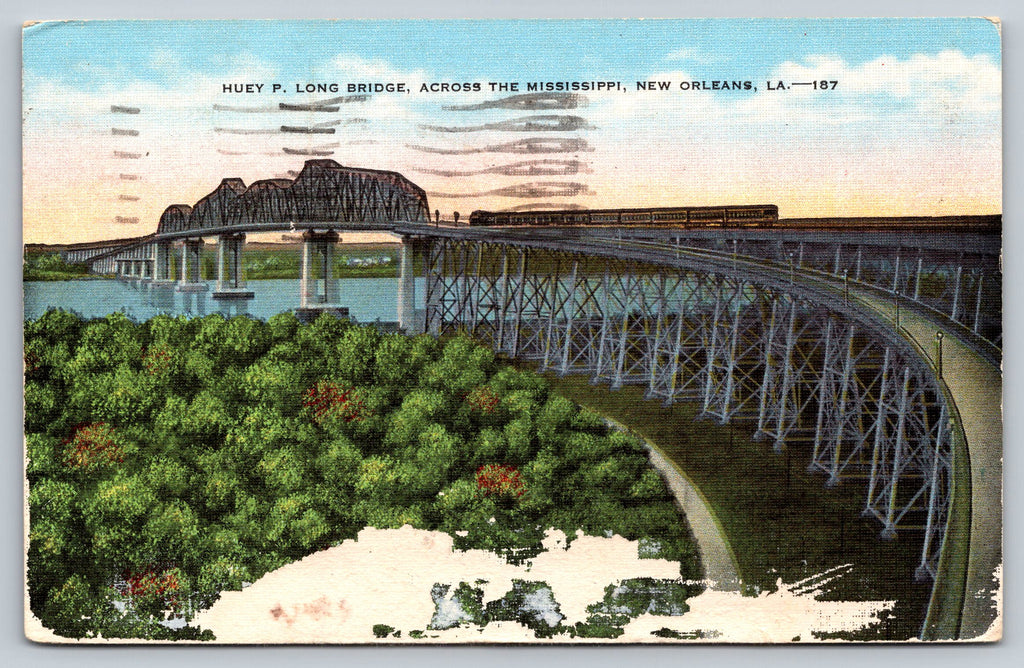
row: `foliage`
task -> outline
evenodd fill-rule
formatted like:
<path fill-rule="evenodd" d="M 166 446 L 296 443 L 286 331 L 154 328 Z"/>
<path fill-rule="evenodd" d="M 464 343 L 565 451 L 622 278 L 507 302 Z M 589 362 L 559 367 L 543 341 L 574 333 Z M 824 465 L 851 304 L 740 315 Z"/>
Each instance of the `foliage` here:
<path fill-rule="evenodd" d="M 473 390 L 467 397 L 466 401 L 472 410 L 487 414 L 493 413 L 500 403 L 500 398 L 493 389 L 486 386 L 481 386 Z"/>
<path fill-rule="evenodd" d="M 193 319 L 159 316 L 139 325 L 118 314 L 87 321 L 56 310 L 25 324 L 27 469 L 31 518 L 28 575 L 31 610 L 51 629 L 67 637 L 206 638 L 209 633 L 180 623 L 216 601 L 222 590 L 237 590 L 271 570 L 355 536 L 363 527 L 414 527 L 451 533 L 458 549 L 488 549 L 518 564 L 540 553 L 546 529 L 601 536 L 611 532 L 658 547 L 658 558 L 681 560 L 683 578 L 700 577 L 693 541 L 659 478 L 649 472 L 644 450 L 630 437 L 608 432 L 598 417 L 550 394 L 542 377 L 498 364 L 491 352 L 460 336 L 446 341 L 388 335 L 327 316 L 302 326 L 288 313 L 262 321 L 216 315 Z M 444 593 L 475 619 L 483 613 L 469 588 Z M 522 584 L 511 598 L 543 602 L 543 590 Z M 492 614 L 521 615 L 499 605 Z"/>
<path fill-rule="evenodd" d="M 26 251 L 24 258 L 23 271 L 23 281 L 31 281 L 68 280 L 86 277 L 88 273 L 88 267 L 83 264 L 71 264 L 63 261 L 58 252 Z"/>
<path fill-rule="evenodd" d="M 496 464 L 489 464 L 479 468 L 476 477 L 477 490 L 485 496 L 495 496 L 510 499 L 516 499 L 525 493 L 526 488 L 519 471 L 516 467 Z"/>
<path fill-rule="evenodd" d="M 64 456 L 64 460 L 69 467 L 81 469 L 88 469 L 123 462 L 123 448 L 118 443 L 113 429 L 105 423 L 95 423 L 79 427 L 68 441 Z"/>
<path fill-rule="evenodd" d="M 430 592 L 436 609 L 428 629 L 441 630 L 470 625 L 485 626 L 494 621 L 514 621 L 533 630 L 536 637 L 548 638 L 558 636 L 592 638 L 616 638 L 623 635 L 626 624 L 642 615 L 680 616 L 689 610 L 686 599 L 699 593 L 701 587 L 678 580 L 635 578 L 606 586 L 603 599 L 587 607 L 588 619 L 568 626 L 551 589 L 545 582 L 513 579 L 511 589 L 500 598 L 483 604 L 482 580 L 472 585 L 463 581 L 453 590 L 450 584 L 435 583 Z"/>
<path fill-rule="evenodd" d="M 385 638 L 393 634 L 398 638 L 400 635 L 400 631 L 396 631 L 395 628 L 385 624 L 373 624 L 372 631 L 376 638 Z"/>
<path fill-rule="evenodd" d="M 513 581 L 513 588 L 501 598 L 487 603 L 485 611 L 487 621 L 515 621 L 533 630 L 537 637 L 550 637 L 564 630 L 561 623 L 564 618 L 549 586 L 544 582 L 516 580 Z"/>
<path fill-rule="evenodd" d="M 397 275 L 397 250 L 394 245 L 369 245 L 360 247 L 346 246 L 347 253 L 334 255 L 333 277 L 340 278 L 394 277 Z M 281 244 L 280 247 L 247 248 L 243 260 L 243 266 L 246 277 L 251 280 L 268 279 L 295 279 L 299 278 L 301 259 L 301 249 L 291 245 Z M 208 253 L 212 260 L 213 252 Z"/>
<path fill-rule="evenodd" d="M 345 422 L 350 422 L 364 419 L 364 409 L 362 401 L 356 393 L 350 388 L 340 388 L 337 383 L 321 380 L 307 390 L 303 399 L 303 406 L 312 410 L 314 421 L 321 424 L 330 420 L 341 420 Z"/>
<path fill-rule="evenodd" d="M 431 590 L 431 596 L 435 606 L 435 612 L 427 629 L 436 630 L 443 630 L 469 624 L 484 625 L 488 622 L 483 603 L 483 590 L 461 581 L 456 589 L 452 590 L 450 585 L 438 583 L 434 584 Z"/>
<path fill-rule="evenodd" d="M 171 616 L 182 612 L 183 605 L 181 580 L 178 569 L 160 570 L 152 567 L 143 571 L 125 573 L 123 582 L 111 586 L 124 601 L 137 611 L 145 611 L 155 617 Z"/>

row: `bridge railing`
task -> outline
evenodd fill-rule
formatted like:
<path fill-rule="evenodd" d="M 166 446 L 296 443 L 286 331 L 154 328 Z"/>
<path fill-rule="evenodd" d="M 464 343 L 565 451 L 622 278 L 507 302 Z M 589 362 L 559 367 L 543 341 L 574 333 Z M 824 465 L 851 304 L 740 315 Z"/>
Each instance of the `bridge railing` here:
<path fill-rule="evenodd" d="M 952 474 L 950 484 L 950 499 L 946 513 L 946 525 L 940 550 L 931 597 L 921 634 L 922 640 L 951 640 L 959 638 L 966 597 L 968 569 L 971 547 L 972 491 L 970 452 L 963 428 L 961 415 L 944 380 L 938 376 L 937 382 L 951 413 L 949 419 L 952 450 Z M 911 339 L 924 359 L 929 358 L 919 344 Z"/>
<path fill-rule="evenodd" d="M 990 351 L 999 351 L 1002 338 L 1001 298 L 1002 290 L 998 237 L 975 234 L 957 237 L 955 243 L 964 246 L 958 249 L 932 243 L 926 238 L 916 246 L 913 235 L 877 234 L 859 241 L 853 233 L 842 233 L 837 240 L 825 240 L 805 232 L 794 234 L 781 229 L 770 234 L 723 230 L 714 235 L 681 229 L 675 234 L 660 232 L 662 246 L 670 239 L 683 248 L 763 260 L 787 267 L 791 264 L 799 270 L 817 272 L 905 299 L 926 308 L 980 341 L 986 342 Z M 636 239 L 652 242 L 652 231 L 639 229 L 615 230 L 615 237 L 606 229 L 594 233 L 609 240 Z"/>
<path fill-rule="evenodd" d="M 976 300 L 969 310 L 947 287 L 948 299 L 930 298 L 919 290 L 915 291 L 912 286 L 920 281 L 911 274 L 904 278 L 903 288 L 892 289 L 893 284 L 889 278 L 878 278 L 882 273 L 862 272 L 863 280 L 858 280 L 849 273 L 821 267 L 805 260 L 801 265 L 794 253 L 793 259 L 768 258 L 708 248 L 704 246 L 688 246 L 676 244 L 675 248 L 685 252 L 705 253 L 726 259 L 737 258 L 762 263 L 779 271 L 794 271 L 845 282 L 853 286 L 865 289 L 885 298 L 914 304 L 924 310 L 943 326 L 955 331 L 960 338 L 992 363 L 998 365 L 1001 359 L 1001 305 L 995 297 L 982 295 L 983 273 L 978 269 L 970 271 L 968 278 L 956 277 L 958 284 L 969 285 Z M 655 248 L 665 245 L 650 241 L 632 242 L 609 238 L 617 243 L 641 243 Z M 996 290 L 998 296 L 1001 286 L 996 277 L 990 280 L 989 290 Z M 941 270 L 955 275 L 964 273 L 951 266 Z M 875 276 L 877 280 L 869 280 L 867 276 Z"/>

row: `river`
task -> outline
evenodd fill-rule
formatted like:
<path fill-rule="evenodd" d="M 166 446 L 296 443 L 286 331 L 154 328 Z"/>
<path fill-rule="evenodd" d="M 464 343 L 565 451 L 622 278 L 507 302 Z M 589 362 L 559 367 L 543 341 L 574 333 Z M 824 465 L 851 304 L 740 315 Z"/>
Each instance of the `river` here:
<path fill-rule="evenodd" d="M 244 314 L 264 320 L 276 314 L 289 311 L 299 306 L 299 281 L 295 279 L 252 280 L 247 283 L 247 288 L 256 294 L 251 300 L 216 300 L 212 298 L 213 282 L 208 292 L 192 293 L 176 292 L 172 286 L 143 285 L 114 279 L 94 279 L 63 281 L 33 281 L 24 283 L 24 319 L 36 319 L 52 307 L 74 312 L 86 318 L 101 317 L 120 310 L 134 320 L 141 322 L 161 313 L 176 315 L 201 316 L 219 312 L 227 317 Z M 398 278 L 352 278 L 337 280 L 340 306 L 349 308 L 351 318 L 364 323 L 377 321 L 392 322 L 397 320 Z M 417 309 L 424 309 L 425 284 L 422 278 L 416 281 Z"/>

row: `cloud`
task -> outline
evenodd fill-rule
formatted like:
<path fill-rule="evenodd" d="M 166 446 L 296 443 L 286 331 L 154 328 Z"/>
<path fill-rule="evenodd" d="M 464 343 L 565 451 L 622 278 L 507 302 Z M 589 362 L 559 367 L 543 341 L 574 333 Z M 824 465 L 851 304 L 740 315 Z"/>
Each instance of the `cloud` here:
<path fill-rule="evenodd" d="M 421 69 L 409 71 L 397 69 L 388 62 L 381 59 L 367 59 L 354 54 L 338 54 L 330 60 L 327 71 L 344 75 L 354 81 L 363 80 L 369 82 L 402 82 L 417 83 L 427 80 L 427 74 Z"/>
<path fill-rule="evenodd" d="M 788 81 L 837 80 L 837 90 L 845 101 L 872 107 L 884 112 L 888 108 L 902 109 L 935 118 L 938 122 L 947 122 L 952 116 L 962 119 L 999 113 L 1001 106 L 1001 74 L 999 66 L 988 55 L 982 54 L 969 57 L 959 51 L 947 50 L 934 55 L 917 54 L 904 60 L 883 56 L 858 66 L 852 66 L 838 58 L 827 56 L 813 56 L 802 63 L 786 62 L 779 66 L 770 76 Z M 800 90 L 802 100 L 814 96 L 813 89 Z"/>
<path fill-rule="evenodd" d="M 685 61 L 700 64 L 710 64 L 718 61 L 721 59 L 713 57 L 709 54 L 694 47 L 683 47 L 670 52 L 665 56 L 664 60 L 669 61 Z"/>

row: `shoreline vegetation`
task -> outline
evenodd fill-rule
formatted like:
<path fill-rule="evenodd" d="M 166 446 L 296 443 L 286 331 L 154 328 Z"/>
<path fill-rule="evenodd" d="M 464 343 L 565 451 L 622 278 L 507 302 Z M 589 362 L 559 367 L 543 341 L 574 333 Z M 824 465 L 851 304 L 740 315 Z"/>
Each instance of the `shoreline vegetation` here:
<path fill-rule="evenodd" d="M 686 599 L 699 593 L 700 564 L 695 542 L 670 493 L 635 437 L 609 430 L 601 416 L 551 392 L 546 381 L 533 372 L 516 369 L 469 339 L 385 334 L 325 315 L 306 326 L 287 313 L 269 319 L 159 316 L 138 324 L 119 313 L 88 321 L 58 310 L 25 323 L 25 424 L 31 525 L 28 564 L 29 607 L 48 629 L 70 638 L 212 639 L 211 632 L 186 623 L 226 591 L 236 590 L 285 565 L 353 538 L 366 527 L 435 530 L 451 534 L 456 550 L 488 550 L 511 564 L 524 564 L 541 553 L 549 530 L 563 531 L 571 542 L 577 534 L 639 541 L 641 558 L 679 562 L 678 578 L 636 583 L 637 613 L 653 604 L 682 614 Z M 630 617 L 610 598 L 573 626 L 536 625 L 535 633 L 574 637 L 617 638 Z M 479 620 L 530 620 L 529 604 L 541 590 L 514 589 Z"/>
<path fill-rule="evenodd" d="M 395 244 L 341 244 L 336 247 L 333 268 L 333 277 L 338 279 L 357 278 L 394 278 L 398 276 L 398 259 L 399 247 Z M 245 280 L 299 279 L 302 250 L 300 244 L 274 244 L 257 242 L 248 245 L 243 255 L 243 269 Z M 85 265 L 67 263 L 61 260 L 57 252 L 32 249 L 24 253 L 23 281 L 95 280 L 101 278 L 113 278 L 113 274 L 105 276 L 89 273 Z M 202 251 L 202 273 L 207 281 L 215 280 L 216 250 L 215 246 L 205 246 Z"/>

